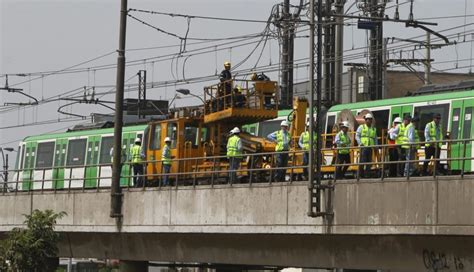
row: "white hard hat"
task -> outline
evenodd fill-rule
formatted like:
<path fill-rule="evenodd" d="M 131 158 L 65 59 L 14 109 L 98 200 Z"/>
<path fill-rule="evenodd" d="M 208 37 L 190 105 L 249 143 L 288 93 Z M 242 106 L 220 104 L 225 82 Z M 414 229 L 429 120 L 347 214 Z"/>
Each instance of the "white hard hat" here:
<path fill-rule="evenodd" d="M 349 122 L 347 121 L 342 121 L 341 126 L 342 127 L 350 128 L 349 127 Z"/>
<path fill-rule="evenodd" d="M 236 134 L 241 132 L 239 128 L 237 127 L 233 128 L 230 132 L 233 134 Z"/>
<path fill-rule="evenodd" d="M 396 117 L 393 122 L 394 123 L 402 123 L 402 121 L 401 117 Z"/>
<path fill-rule="evenodd" d="M 373 115 L 371 113 L 367 113 L 364 118 L 365 119 L 373 119 Z"/>
<path fill-rule="evenodd" d="M 171 141 L 170 137 L 166 137 L 164 140 L 164 142 L 171 142 Z"/>
<path fill-rule="evenodd" d="M 135 143 L 141 143 L 141 138 L 136 137 L 138 138 L 135 139 Z"/>
<path fill-rule="evenodd" d="M 288 127 L 289 126 L 289 122 L 285 120 L 283 120 L 280 125 L 280 126 L 284 126 Z"/>

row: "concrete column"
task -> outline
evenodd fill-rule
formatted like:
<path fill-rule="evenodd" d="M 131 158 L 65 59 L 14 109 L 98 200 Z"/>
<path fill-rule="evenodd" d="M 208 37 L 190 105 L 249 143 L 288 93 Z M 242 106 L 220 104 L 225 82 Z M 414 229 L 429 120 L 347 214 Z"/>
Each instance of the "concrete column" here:
<path fill-rule="evenodd" d="M 121 260 L 120 262 L 119 269 L 120 272 L 148 272 L 148 262 L 146 261 L 125 261 Z"/>

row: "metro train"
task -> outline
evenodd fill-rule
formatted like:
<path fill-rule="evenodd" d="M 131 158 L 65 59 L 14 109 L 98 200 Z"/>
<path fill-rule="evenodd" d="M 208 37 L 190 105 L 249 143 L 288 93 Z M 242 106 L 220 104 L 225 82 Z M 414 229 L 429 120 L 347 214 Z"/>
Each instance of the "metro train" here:
<path fill-rule="evenodd" d="M 11 181 L 17 181 L 20 186 L 17 190 L 109 187 L 111 183 L 110 150 L 113 144 L 113 128 L 104 128 L 29 136 L 19 143 L 16 164 L 16 172 Z M 338 115 L 342 110 L 350 110 L 355 116 L 364 110 L 369 110 L 375 115 L 378 137 L 383 138 L 383 131 L 387 130 L 395 117 L 407 115 L 417 116 L 421 119 L 417 128 L 420 132 L 421 140 L 424 140 L 422 130 L 436 112 L 441 114 L 443 131 L 448 133 L 451 140 L 462 139 L 470 139 L 474 137 L 474 127 L 472 123 L 472 118 L 474 106 L 474 89 L 454 91 L 435 94 L 423 95 L 337 105 L 330 108 L 326 114 L 325 125 L 327 135 L 333 132 L 333 128 L 337 121 Z M 278 129 L 280 122 L 290 114 L 292 110 L 279 110 L 277 118 L 248 125 L 243 125 L 244 130 L 255 135 L 264 137 L 269 133 Z M 460 158 L 463 154 L 469 158 L 474 154 L 474 145 L 470 140 L 465 143 L 454 143 L 443 146 L 442 158 Z M 135 138 L 143 138 L 147 124 L 123 127 L 123 152 L 127 154 Z M 122 177 L 121 182 L 123 186 L 130 185 L 130 167 L 125 164 L 122 170 Z M 443 162 L 452 171 L 460 171 L 463 163 L 459 160 L 454 160 L 449 163 Z M 463 170 L 471 173 L 474 169 L 474 160 L 465 160 Z M 326 148 L 331 148 L 331 141 L 326 139 L 324 143 Z M 189 137 L 198 137 L 196 132 Z M 327 159 L 326 164 L 330 164 L 331 160 Z M 34 181 L 47 180 L 44 182 L 34 182 Z"/>

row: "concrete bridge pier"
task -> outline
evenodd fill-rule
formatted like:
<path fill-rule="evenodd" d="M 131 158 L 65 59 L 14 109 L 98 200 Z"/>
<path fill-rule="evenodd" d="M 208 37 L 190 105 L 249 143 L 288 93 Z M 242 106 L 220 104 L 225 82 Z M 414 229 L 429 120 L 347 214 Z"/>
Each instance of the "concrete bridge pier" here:
<path fill-rule="evenodd" d="M 148 268 L 149 264 L 147 261 L 130 261 L 122 260 L 120 261 L 119 270 L 121 272 L 148 272 Z"/>

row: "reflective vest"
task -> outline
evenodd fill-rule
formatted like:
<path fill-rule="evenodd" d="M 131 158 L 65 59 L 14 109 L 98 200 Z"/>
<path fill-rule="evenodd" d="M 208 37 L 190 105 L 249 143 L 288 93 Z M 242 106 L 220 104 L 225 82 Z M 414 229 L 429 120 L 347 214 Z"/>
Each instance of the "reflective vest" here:
<path fill-rule="evenodd" d="M 134 163 L 140 163 L 142 162 L 141 155 L 141 146 L 139 145 L 134 145 L 131 149 L 131 162 Z"/>
<path fill-rule="evenodd" d="M 284 151 L 288 151 L 289 149 L 289 145 L 291 138 L 291 134 L 287 132 L 286 133 L 286 137 L 284 137 L 284 134 L 282 130 L 281 130 L 277 132 L 276 136 L 277 144 L 275 148 L 276 153 L 277 152 Z"/>
<path fill-rule="evenodd" d="M 429 133 L 431 141 L 435 141 L 432 139 L 434 139 L 437 141 L 443 140 L 441 138 L 442 133 L 441 128 L 441 126 L 439 126 L 439 131 L 440 131 L 439 135 L 437 135 L 436 130 L 437 130 L 436 127 L 437 127 L 435 122 L 433 121 L 427 124 L 428 127 L 429 125 Z M 438 145 L 440 148 L 442 145 L 441 141 Z M 428 146 L 431 144 L 427 143 L 424 145 Z"/>
<path fill-rule="evenodd" d="M 342 131 L 341 130 L 338 134 L 338 136 L 342 144 L 340 142 L 337 146 L 338 148 L 345 147 L 350 147 L 350 139 L 347 135 L 347 134 Z M 338 153 L 341 154 L 348 154 L 350 153 L 350 149 L 348 148 L 344 148 L 342 149 L 338 149 Z"/>
<path fill-rule="evenodd" d="M 396 140 L 395 138 L 395 144 L 400 145 L 404 144 L 408 142 L 408 139 L 406 139 L 405 133 L 407 126 L 406 127 L 404 123 L 398 124 L 399 130 Z"/>
<path fill-rule="evenodd" d="M 308 151 L 310 148 L 310 134 L 308 131 L 306 131 L 301 134 L 302 140 L 303 150 Z M 313 134 L 313 144 L 315 147 L 317 139 L 317 134 Z"/>
<path fill-rule="evenodd" d="M 227 146 L 227 157 L 241 157 L 242 153 L 242 151 L 239 147 L 241 140 L 239 136 L 235 135 L 233 135 L 228 139 Z"/>
<path fill-rule="evenodd" d="M 404 141 L 405 141 L 402 146 L 402 148 L 406 149 L 410 148 L 408 136 L 408 133 L 411 128 L 414 127 L 412 123 L 410 123 L 410 124 L 406 126 L 404 133 Z M 414 142 L 417 143 L 419 143 L 420 142 L 418 133 L 415 127 L 414 132 Z M 419 144 L 415 145 L 410 146 L 413 148 L 418 148 L 420 147 Z"/>
<path fill-rule="evenodd" d="M 171 152 L 171 148 L 167 145 L 165 143 L 165 147 L 164 145 L 161 158 L 163 166 L 164 165 L 171 165 L 172 163 Z"/>
<path fill-rule="evenodd" d="M 376 133 L 376 128 L 372 127 L 368 127 L 365 123 L 363 126 L 362 124 L 362 129 L 360 138 L 361 140 L 361 144 L 364 146 L 371 146 L 375 145 Z"/>

